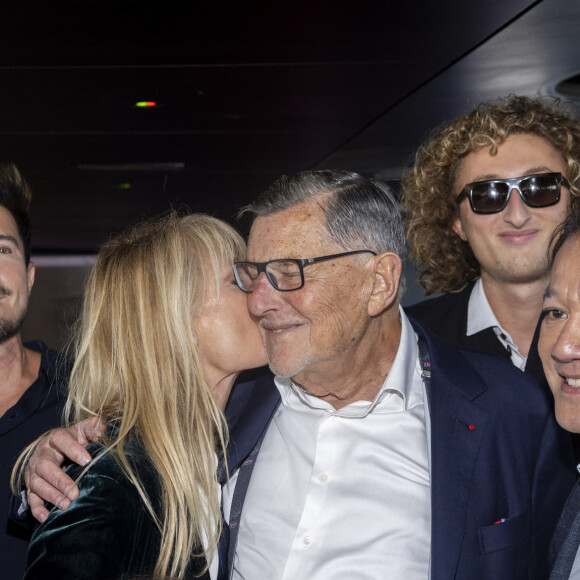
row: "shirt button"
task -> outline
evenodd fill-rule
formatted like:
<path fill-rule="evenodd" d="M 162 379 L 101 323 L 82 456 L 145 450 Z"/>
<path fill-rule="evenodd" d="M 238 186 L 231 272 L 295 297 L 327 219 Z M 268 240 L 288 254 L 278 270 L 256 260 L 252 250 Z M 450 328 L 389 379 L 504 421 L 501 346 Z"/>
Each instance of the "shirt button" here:
<path fill-rule="evenodd" d="M 326 484 L 329 478 L 327 474 L 322 474 L 319 476 L 319 480 L 322 484 Z"/>
<path fill-rule="evenodd" d="M 333 416 L 332 414 L 332 420 L 336 422 L 340 420 L 340 417 L 334 414 Z"/>
<path fill-rule="evenodd" d="M 303 543 L 306 545 L 307 545 L 311 544 L 312 540 L 313 539 L 309 536 L 305 536 L 303 539 Z"/>

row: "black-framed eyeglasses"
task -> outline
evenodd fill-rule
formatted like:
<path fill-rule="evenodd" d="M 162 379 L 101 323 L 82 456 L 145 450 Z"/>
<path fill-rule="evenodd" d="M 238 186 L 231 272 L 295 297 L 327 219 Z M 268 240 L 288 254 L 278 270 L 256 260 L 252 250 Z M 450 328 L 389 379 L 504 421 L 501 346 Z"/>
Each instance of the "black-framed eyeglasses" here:
<path fill-rule="evenodd" d="M 291 291 L 300 289 L 304 284 L 304 266 L 310 264 L 356 254 L 365 253 L 377 254 L 370 250 L 358 250 L 307 259 L 277 259 L 262 263 L 244 262 L 235 262 L 233 267 L 236 283 L 243 292 L 250 293 L 255 289 L 259 276 L 263 272 L 273 287 L 280 291 Z"/>
<path fill-rule="evenodd" d="M 537 208 L 545 207 L 556 204 L 560 199 L 562 184 L 569 188 L 569 183 L 561 173 L 548 173 L 536 174 L 510 179 L 497 179 L 474 182 L 466 185 L 456 199 L 458 205 L 465 197 L 469 198 L 470 206 L 475 213 L 488 214 L 501 212 L 508 204 L 512 189 L 517 190 L 524 203 L 530 207 Z"/>

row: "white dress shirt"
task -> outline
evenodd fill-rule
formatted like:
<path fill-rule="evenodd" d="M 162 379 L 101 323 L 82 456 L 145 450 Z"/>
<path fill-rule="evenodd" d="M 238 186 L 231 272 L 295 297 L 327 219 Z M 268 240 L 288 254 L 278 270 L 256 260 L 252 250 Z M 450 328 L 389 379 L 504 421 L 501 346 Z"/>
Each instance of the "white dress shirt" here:
<path fill-rule="evenodd" d="M 510 354 L 512 364 L 524 372 L 527 358 L 520 353 L 517 346 L 512 339 L 509 333 L 502 328 L 497 319 L 486 297 L 481 278 L 475 284 L 471 293 L 468 305 L 467 328 L 467 336 L 470 336 L 488 328 L 492 328 L 501 343 Z"/>
<path fill-rule="evenodd" d="M 389 374 L 374 400 L 355 402 L 337 411 L 329 404 L 305 392 L 287 379 L 275 378 L 282 400 L 265 437 L 250 482 L 241 518 L 234 567 L 234 579 L 362 579 L 425 580 L 429 578 L 431 533 L 430 458 L 430 430 L 426 391 L 422 382 L 416 334 L 401 309 L 402 331 L 400 346 Z M 224 509 L 227 520 L 236 475 L 224 488 Z"/>

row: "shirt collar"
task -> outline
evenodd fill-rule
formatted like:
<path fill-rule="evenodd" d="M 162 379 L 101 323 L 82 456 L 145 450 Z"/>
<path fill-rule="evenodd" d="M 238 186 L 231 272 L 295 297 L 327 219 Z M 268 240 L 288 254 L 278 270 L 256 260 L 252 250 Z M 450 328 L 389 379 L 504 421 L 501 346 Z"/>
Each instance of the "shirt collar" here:
<path fill-rule="evenodd" d="M 522 370 L 525 369 L 527 358 L 520 353 L 518 348 L 511 336 L 506 330 L 502 328 L 489 304 L 480 278 L 475 284 L 471 293 L 468 305 L 467 336 L 470 336 L 488 328 L 492 328 L 501 344 L 506 348 L 514 365 Z"/>
<path fill-rule="evenodd" d="M 414 378 L 420 370 L 418 356 L 417 336 L 403 309 L 399 306 L 401 325 L 401 337 L 397 353 L 390 370 L 380 390 L 373 401 L 357 401 L 337 411 L 329 404 L 306 392 L 289 378 L 276 376 L 275 383 L 281 395 L 283 405 L 298 397 L 302 403 L 312 408 L 324 409 L 334 414 L 345 417 L 364 417 L 377 408 L 383 401 L 390 400 L 390 412 L 407 410 L 419 404 L 424 404 L 424 400 L 421 381 L 418 385 Z"/>
<path fill-rule="evenodd" d="M 479 278 L 472 289 L 468 305 L 467 328 L 467 336 L 470 336 L 488 328 L 501 328 L 499 323 L 493 312 L 485 294 L 481 278 Z"/>

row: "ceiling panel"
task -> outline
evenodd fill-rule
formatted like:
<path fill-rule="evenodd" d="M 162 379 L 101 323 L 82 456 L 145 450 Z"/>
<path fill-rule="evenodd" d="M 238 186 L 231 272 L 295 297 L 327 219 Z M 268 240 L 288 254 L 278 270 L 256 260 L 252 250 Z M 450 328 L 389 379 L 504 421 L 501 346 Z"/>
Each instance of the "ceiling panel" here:
<path fill-rule="evenodd" d="M 281 174 L 325 164 L 379 175 L 398 167 L 432 121 L 460 110 L 480 94 L 481 83 L 503 67 L 524 73 L 520 62 L 531 62 L 525 29 L 514 36 L 509 55 L 495 51 L 491 59 L 480 57 L 477 68 L 465 64 L 547 5 L 568 5 L 567 19 L 559 23 L 567 29 L 576 0 L 478 0 L 335 2 L 292 2 L 203 3 L 72 0 L 45 2 L 21 1 L 0 6 L 0 159 L 16 162 L 33 186 L 33 243 L 35 253 L 91 252 L 112 233 L 135 219 L 184 205 L 232 220 L 237 210 Z M 138 110 L 131 105 L 142 99 L 158 101 L 158 109 Z M 179 168 L 144 170 L 144 164 L 168 164 Z M 546 36 L 548 43 L 558 34 L 554 26 Z"/>
<path fill-rule="evenodd" d="M 318 167 L 349 167 L 362 173 L 396 179 L 410 162 L 417 148 L 431 130 L 448 119 L 454 118 L 484 102 L 489 102 L 511 93 L 532 96 L 540 95 L 559 96 L 555 90 L 556 85 L 565 79 L 580 73 L 580 45 L 578 33 L 580 29 L 580 2 L 576 0 L 544 0 L 534 6 L 468 54 L 418 88 L 387 111 L 364 130 L 331 155 L 321 160 Z M 577 102 L 569 102 L 571 111 L 579 111 Z"/>

